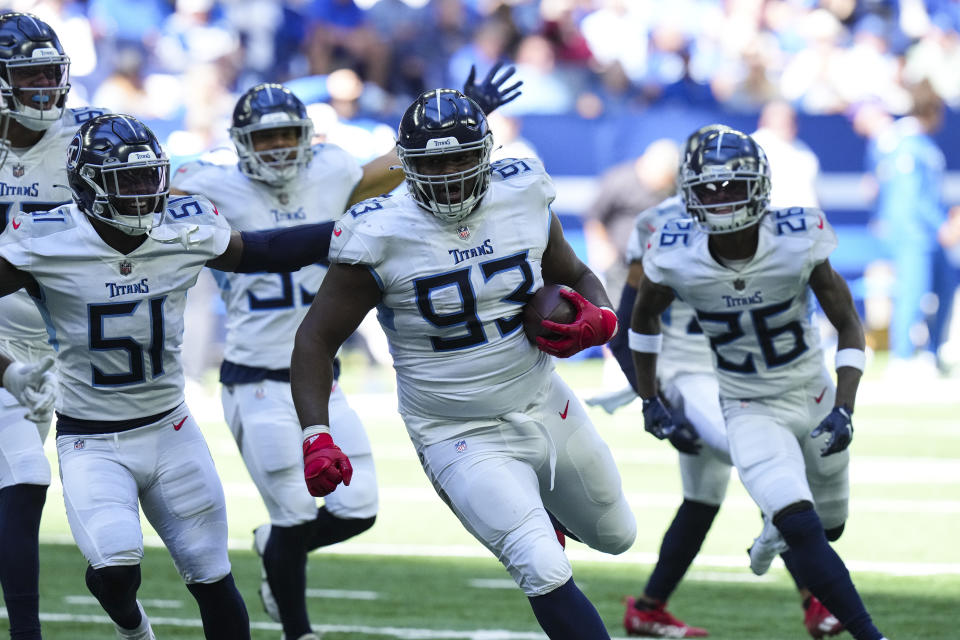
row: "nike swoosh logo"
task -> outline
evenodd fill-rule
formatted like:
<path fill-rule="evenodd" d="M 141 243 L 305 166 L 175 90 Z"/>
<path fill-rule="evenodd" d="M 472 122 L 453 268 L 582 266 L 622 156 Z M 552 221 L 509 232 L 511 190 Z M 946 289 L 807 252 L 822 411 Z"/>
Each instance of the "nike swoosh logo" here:
<path fill-rule="evenodd" d="M 824 225 L 823 218 L 821 217 L 819 217 L 819 221 L 818 226 L 819 229 L 823 229 Z"/>
<path fill-rule="evenodd" d="M 19 229 L 22 224 L 17 218 L 14 218 L 12 222 L 13 229 L 15 230 Z"/>
<path fill-rule="evenodd" d="M 179 431 L 185 422 L 187 418 L 185 416 L 182 420 L 177 423 L 176 422 L 173 426 L 175 431 Z"/>
<path fill-rule="evenodd" d="M 342 233 L 342 229 L 339 228 L 335 228 L 333 232 L 334 236 L 339 237 Z"/>
<path fill-rule="evenodd" d="M 824 388 L 819 395 L 819 396 L 814 397 L 815 403 L 820 404 L 824 396 L 826 390 L 826 386 Z"/>
<path fill-rule="evenodd" d="M 568 400 L 563 411 L 559 412 L 560 418 L 565 420 L 567 416 L 568 412 L 569 404 L 569 400 Z"/>

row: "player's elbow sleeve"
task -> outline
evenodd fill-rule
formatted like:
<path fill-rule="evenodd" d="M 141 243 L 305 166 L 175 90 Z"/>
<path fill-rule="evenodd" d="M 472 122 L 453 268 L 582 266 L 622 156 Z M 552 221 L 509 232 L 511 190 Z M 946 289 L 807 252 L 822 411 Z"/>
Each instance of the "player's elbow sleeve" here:
<path fill-rule="evenodd" d="M 628 329 L 630 325 L 632 311 L 637 294 L 637 289 L 629 284 L 624 284 L 617 310 L 617 318 L 620 329 L 608 344 L 614 356 L 631 385 L 636 390 L 635 370 L 631 353 L 628 342 Z"/>
<path fill-rule="evenodd" d="M 241 273 L 268 272 L 278 273 L 295 271 L 310 264 L 327 262 L 331 235 L 334 224 L 333 221 L 315 224 L 303 225 L 294 227 L 261 231 L 241 231 L 243 248 L 240 259 L 235 271 Z"/>

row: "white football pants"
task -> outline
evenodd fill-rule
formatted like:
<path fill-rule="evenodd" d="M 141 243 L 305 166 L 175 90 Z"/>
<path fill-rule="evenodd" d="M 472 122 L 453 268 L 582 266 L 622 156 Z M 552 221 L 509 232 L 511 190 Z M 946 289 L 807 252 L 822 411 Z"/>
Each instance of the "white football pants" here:
<path fill-rule="evenodd" d="M 43 443 L 51 424 L 39 425 L 23 417 L 28 411 L 6 390 L 0 388 L 0 489 L 17 484 L 31 484 L 49 486 L 51 478 L 50 466 L 43 451 Z"/>

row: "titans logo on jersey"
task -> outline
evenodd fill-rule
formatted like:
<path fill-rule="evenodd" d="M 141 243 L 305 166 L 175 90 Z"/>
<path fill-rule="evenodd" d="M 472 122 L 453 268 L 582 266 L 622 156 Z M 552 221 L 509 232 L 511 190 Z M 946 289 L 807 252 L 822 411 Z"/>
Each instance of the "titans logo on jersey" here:
<path fill-rule="evenodd" d="M 813 299 L 807 282 L 814 267 L 827 259 L 836 246 L 836 236 L 822 212 L 815 209 L 793 208 L 767 212 L 759 224 L 758 248 L 752 260 L 739 271 L 717 263 L 708 250 L 708 236 L 693 225 L 681 220 L 672 221 L 653 235 L 643 259 L 644 271 L 650 280 L 673 289 L 680 298 L 695 309 L 697 319 L 711 346 L 722 395 L 735 398 L 770 396 L 791 389 L 797 381 L 817 376 L 823 367 L 818 330 L 812 321 Z"/>
<path fill-rule="evenodd" d="M 74 418 L 94 420 L 117 415 L 133 417 L 149 416 L 174 407 L 183 401 L 183 379 L 180 360 L 186 290 L 193 285 L 205 262 L 225 252 L 232 232 L 206 199 L 179 198 L 170 200 L 170 211 L 142 245 L 124 257 L 103 242 L 85 215 L 74 205 L 60 207 L 58 221 L 26 217 L 16 229 L 11 228 L 0 238 L 0 256 L 35 278 L 40 288 L 39 308 L 51 343 L 57 353 L 60 377 L 60 413 Z M 181 242 L 160 242 L 162 238 L 190 237 L 186 250 Z"/>
<path fill-rule="evenodd" d="M 552 366 L 551 360 L 528 342 L 522 331 L 520 311 L 532 293 L 543 284 L 540 262 L 548 240 L 554 187 L 537 159 L 499 161 L 493 166 L 491 185 L 477 209 L 461 221 L 445 221 L 420 207 L 409 194 L 358 203 L 338 224 L 331 242 L 331 262 L 368 265 L 384 292 L 378 316 L 388 338 L 401 391 L 400 406 L 401 413 L 455 417 L 490 416 L 522 406 L 537 393 L 544 378 L 538 373 Z M 449 379 L 459 380 L 455 399 L 448 395 Z M 477 359 L 494 360 L 496 366 L 475 366 Z"/>
<path fill-rule="evenodd" d="M 203 195 L 213 201 L 232 228 L 239 230 L 261 230 L 336 220 L 342 215 L 353 189 L 362 177 L 362 169 L 353 157 L 335 145 L 315 145 L 311 164 L 295 178 L 281 187 L 272 187 L 243 175 L 236 165 L 216 165 L 199 161 L 185 165 L 174 174 L 173 187 L 181 191 Z M 247 366 L 268 369 L 284 369 L 289 367 L 294 335 L 326 273 L 326 265 L 311 265 L 293 273 L 271 274 L 241 274 L 214 272 L 221 289 L 221 295 L 228 309 L 225 360 Z"/>

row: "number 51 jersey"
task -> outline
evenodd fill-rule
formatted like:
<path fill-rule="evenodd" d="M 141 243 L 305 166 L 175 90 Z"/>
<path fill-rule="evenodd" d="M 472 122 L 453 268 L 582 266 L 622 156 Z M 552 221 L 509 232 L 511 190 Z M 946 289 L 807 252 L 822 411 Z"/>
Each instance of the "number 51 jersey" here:
<path fill-rule="evenodd" d="M 29 216 L 20 217 L 0 238 L 0 255 L 15 267 L 32 275 L 41 288 L 38 305 L 59 364 L 60 400 L 56 410 L 63 415 L 84 420 L 116 421 L 149 416 L 174 408 L 183 400 L 183 376 L 180 359 L 186 291 L 194 284 L 204 263 L 226 251 L 231 229 L 207 200 L 186 197 L 170 199 L 163 223 L 135 250 L 125 255 L 106 245 L 76 205 L 68 205 L 47 213 L 42 220 Z M 188 235 L 188 249 L 178 238 Z M 169 238 L 172 242 L 161 242 L 154 238 Z"/>
<path fill-rule="evenodd" d="M 812 269 L 828 258 L 836 246 L 836 236 L 822 212 L 816 209 L 792 208 L 768 211 L 759 223 L 759 239 L 755 256 L 739 270 L 719 264 L 708 249 L 708 236 L 691 220 L 674 220 L 655 233 L 643 260 L 644 273 L 653 282 L 673 289 L 679 298 L 694 308 L 699 324 L 710 343 L 722 396 L 743 399 L 774 396 L 793 388 L 796 383 L 820 375 L 824 367 L 818 329 L 813 320 L 815 301 L 808 284 Z"/>
<path fill-rule="evenodd" d="M 528 341 L 522 329 L 521 310 L 532 293 L 542 286 L 541 259 L 548 241 L 554 188 L 538 159 L 504 160 L 493 164 L 490 187 L 478 207 L 461 222 L 445 222 L 419 206 L 409 193 L 361 202 L 344 215 L 334 228 L 330 252 L 331 262 L 368 265 L 384 294 L 377 314 L 393 354 L 401 413 L 427 417 L 492 418 L 529 406 L 553 365 L 551 359 Z"/>

